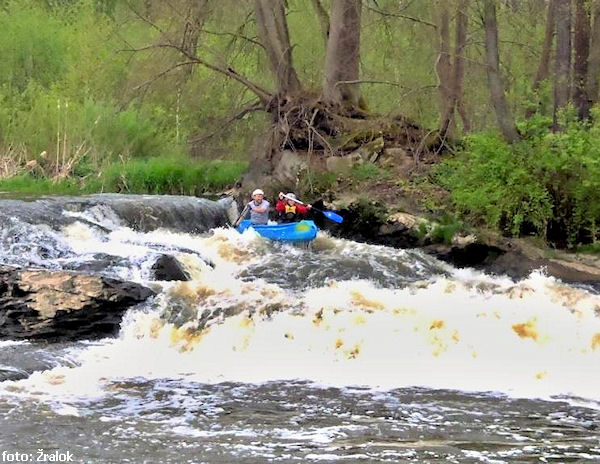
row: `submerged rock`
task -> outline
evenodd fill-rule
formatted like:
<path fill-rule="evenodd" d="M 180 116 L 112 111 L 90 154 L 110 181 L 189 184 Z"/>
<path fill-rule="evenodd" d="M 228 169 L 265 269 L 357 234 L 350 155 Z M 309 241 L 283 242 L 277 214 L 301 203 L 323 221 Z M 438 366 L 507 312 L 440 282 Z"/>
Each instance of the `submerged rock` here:
<path fill-rule="evenodd" d="M 155 293 L 151 290 L 138 284 L 105 277 L 66 271 L 26 270 L 0 265 L 0 339 L 29 339 L 53 341 L 102 338 L 117 333 L 124 313 L 131 306 L 144 301 Z"/>
<path fill-rule="evenodd" d="M 189 273 L 184 268 L 177 259 L 170 255 L 161 255 L 157 260 L 152 267 L 155 280 L 164 281 L 189 281 L 190 277 Z"/>

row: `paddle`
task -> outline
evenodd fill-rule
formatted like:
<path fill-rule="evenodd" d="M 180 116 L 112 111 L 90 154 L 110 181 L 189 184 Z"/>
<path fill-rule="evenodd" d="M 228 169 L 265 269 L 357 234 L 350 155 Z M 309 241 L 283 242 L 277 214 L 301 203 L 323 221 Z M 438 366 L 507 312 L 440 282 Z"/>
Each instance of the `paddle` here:
<path fill-rule="evenodd" d="M 312 209 L 316 211 L 320 212 L 327 218 L 334 222 L 338 223 L 342 223 L 344 218 L 334 212 L 325 210 L 325 211 L 315 208 L 311 206 Z M 289 200 L 295 201 L 296 202 L 302 205 L 306 204 L 296 199 L 290 197 L 284 194 L 282 194 L 283 197 Z"/>
<path fill-rule="evenodd" d="M 237 227 L 242 218 L 244 217 L 247 212 L 249 208 L 249 204 L 246 204 L 245 208 L 243 209 L 241 213 L 236 220 L 233 225 L 233 227 Z"/>

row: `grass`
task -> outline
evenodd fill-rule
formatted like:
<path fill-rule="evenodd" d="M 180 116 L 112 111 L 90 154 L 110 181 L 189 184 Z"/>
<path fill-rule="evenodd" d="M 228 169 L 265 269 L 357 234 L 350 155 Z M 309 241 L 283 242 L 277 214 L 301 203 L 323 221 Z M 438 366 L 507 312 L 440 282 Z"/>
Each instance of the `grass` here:
<path fill-rule="evenodd" d="M 237 182 L 248 167 L 248 163 L 241 161 L 220 160 L 206 161 L 183 158 L 156 158 L 136 159 L 124 163 L 114 164 L 97 176 L 73 177 L 56 181 L 46 178 L 25 174 L 0 180 L 0 190 L 6 192 L 41 195 L 56 194 L 66 194 L 71 195 L 106 192 L 149 194 L 167 194 L 196 195 L 211 193 L 231 187 Z"/>
<path fill-rule="evenodd" d="M 73 179 L 68 179 L 55 182 L 49 179 L 43 178 L 36 178 L 28 174 L 24 174 L 10 178 L 0 180 L 0 191 L 5 192 L 29 194 L 39 195 L 56 194 L 74 195 L 86 193 L 79 183 Z"/>
<path fill-rule="evenodd" d="M 577 248 L 577 252 L 589 254 L 595 254 L 600 255 L 600 242 L 594 242 L 594 243 L 583 245 L 578 246 Z"/>

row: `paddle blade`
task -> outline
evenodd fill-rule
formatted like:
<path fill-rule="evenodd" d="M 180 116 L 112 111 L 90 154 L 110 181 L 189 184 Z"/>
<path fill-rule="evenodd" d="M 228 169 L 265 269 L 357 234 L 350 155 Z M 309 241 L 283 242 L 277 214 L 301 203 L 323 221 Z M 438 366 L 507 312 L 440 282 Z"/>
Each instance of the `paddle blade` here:
<path fill-rule="evenodd" d="M 332 211 L 323 211 L 324 216 L 336 223 L 342 223 L 344 218 L 337 214 Z"/>

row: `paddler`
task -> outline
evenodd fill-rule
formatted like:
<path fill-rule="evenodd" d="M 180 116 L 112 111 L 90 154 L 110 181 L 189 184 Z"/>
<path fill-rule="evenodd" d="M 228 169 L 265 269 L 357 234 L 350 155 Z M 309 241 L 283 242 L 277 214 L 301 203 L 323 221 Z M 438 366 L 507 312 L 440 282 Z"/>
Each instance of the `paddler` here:
<path fill-rule="evenodd" d="M 312 207 L 310 204 L 304 205 L 298 202 L 295 194 L 293 193 L 284 194 L 284 193 L 280 191 L 276 205 L 276 210 L 278 214 L 278 222 L 283 223 L 297 222 L 304 218 L 304 217 Z"/>

